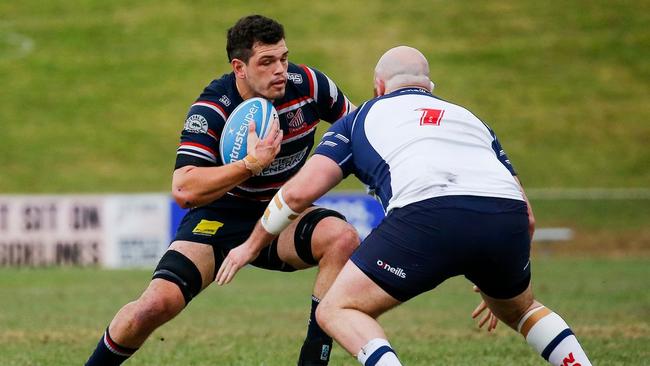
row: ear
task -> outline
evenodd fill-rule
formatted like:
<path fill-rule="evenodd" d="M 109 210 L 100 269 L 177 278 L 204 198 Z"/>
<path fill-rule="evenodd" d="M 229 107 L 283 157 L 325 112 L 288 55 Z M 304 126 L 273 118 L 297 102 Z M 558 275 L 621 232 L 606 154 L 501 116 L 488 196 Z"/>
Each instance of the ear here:
<path fill-rule="evenodd" d="M 240 79 L 244 79 L 246 76 L 246 63 L 245 63 L 241 60 L 236 58 L 231 61 L 231 65 L 236 78 Z"/>
<path fill-rule="evenodd" d="M 382 79 L 375 77 L 374 82 L 374 90 L 375 96 L 382 96 L 386 94 L 385 83 Z"/>

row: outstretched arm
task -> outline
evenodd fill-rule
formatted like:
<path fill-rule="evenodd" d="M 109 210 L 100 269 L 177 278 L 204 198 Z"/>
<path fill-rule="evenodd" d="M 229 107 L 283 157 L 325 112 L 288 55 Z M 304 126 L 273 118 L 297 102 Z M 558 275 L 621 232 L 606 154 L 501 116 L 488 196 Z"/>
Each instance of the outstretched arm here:
<path fill-rule="evenodd" d="M 265 247 L 301 213 L 317 199 L 339 183 L 343 177 L 343 172 L 336 162 L 327 157 L 320 155 L 314 155 L 307 162 L 303 168 L 290 180 L 277 193 L 269 204 L 261 220 L 256 225 L 248 239 L 241 245 L 231 250 L 218 270 L 216 280 L 219 285 L 227 284 L 231 281 L 238 270 L 255 259 L 261 250 Z"/>

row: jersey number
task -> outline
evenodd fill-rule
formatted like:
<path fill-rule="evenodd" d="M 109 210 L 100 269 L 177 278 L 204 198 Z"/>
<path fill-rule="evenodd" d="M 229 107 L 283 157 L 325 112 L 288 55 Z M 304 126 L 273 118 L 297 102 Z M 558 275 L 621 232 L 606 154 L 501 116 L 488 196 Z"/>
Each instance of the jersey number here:
<path fill-rule="evenodd" d="M 420 108 L 415 111 L 422 111 L 422 114 L 420 118 L 420 126 L 426 125 L 430 125 L 439 126 L 442 118 L 444 114 L 444 110 L 434 109 Z"/>

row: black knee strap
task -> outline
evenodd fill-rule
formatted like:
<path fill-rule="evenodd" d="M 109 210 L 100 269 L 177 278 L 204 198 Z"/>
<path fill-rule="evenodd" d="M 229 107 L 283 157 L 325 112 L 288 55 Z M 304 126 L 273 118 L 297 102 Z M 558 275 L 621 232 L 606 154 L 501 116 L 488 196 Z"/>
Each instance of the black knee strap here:
<path fill-rule="evenodd" d="M 283 261 L 279 256 L 277 247 L 278 245 L 278 239 L 276 238 L 271 244 L 263 249 L 255 260 L 251 264 L 258 267 L 263 268 L 285 272 L 292 272 L 297 270 L 289 264 Z"/>
<path fill-rule="evenodd" d="M 324 208 L 317 208 L 304 215 L 297 225 L 295 232 L 294 239 L 295 248 L 298 255 L 305 263 L 315 265 L 319 263 L 313 258 L 311 246 L 311 238 L 316 225 L 323 219 L 330 216 L 339 218 L 346 221 L 346 217 L 336 211 Z"/>
<path fill-rule="evenodd" d="M 180 289 L 185 300 L 186 305 L 201 291 L 202 285 L 202 277 L 200 272 L 194 263 L 180 252 L 173 250 L 168 250 L 161 259 L 153 274 L 152 278 L 161 278 L 176 284 Z"/>

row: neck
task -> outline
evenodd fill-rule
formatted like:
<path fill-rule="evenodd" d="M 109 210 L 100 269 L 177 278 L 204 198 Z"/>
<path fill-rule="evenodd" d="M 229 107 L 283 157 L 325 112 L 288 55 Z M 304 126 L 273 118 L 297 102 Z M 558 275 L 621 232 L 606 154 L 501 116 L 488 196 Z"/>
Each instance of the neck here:
<path fill-rule="evenodd" d="M 386 93 L 387 94 L 393 92 L 397 90 L 404 89 L 412 88 L 416 89 L 420 89 L 431 92 L 430 91 L 428 87 L 418 84 L 406 84 L 404 85 L 398 85 L 394 87 L 390 88 L 387 88 Z"/>
<path fill-rule="evenodd" d="M 254 97 L 252 90 L 248 87 L 246 83 L 241 80 L 243 79 L 236 78 L 236 87 L 238 92 L 244 101 L 251 98 Z"/>

